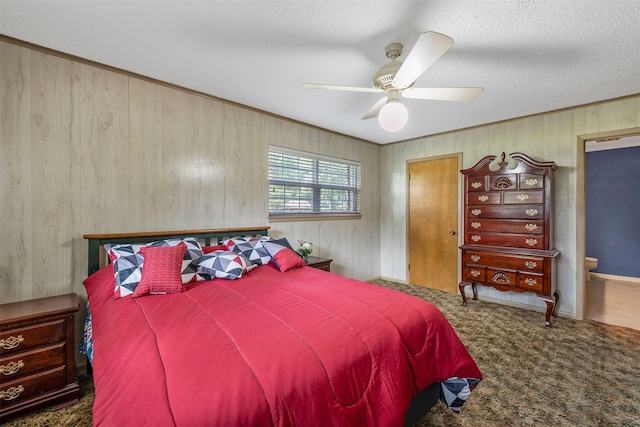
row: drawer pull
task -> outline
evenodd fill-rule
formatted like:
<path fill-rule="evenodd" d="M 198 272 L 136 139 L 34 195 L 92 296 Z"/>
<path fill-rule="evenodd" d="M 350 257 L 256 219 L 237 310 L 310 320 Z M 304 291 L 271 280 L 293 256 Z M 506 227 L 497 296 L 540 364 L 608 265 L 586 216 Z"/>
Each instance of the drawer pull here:
<path fill-rule="evenodd" d="M 530 246 L 534 246 L 537 245 L 538 242 L 537 239 L 527 239 L 526 238 L 525 243 Z"/>
<path fill-rule="evenodd" d="M 12 336 L 11 336 L 5 339 L 0 339 L 0 347 L 1 347 L 6 350 L 12 349 L 18 347 L 23 341 L 24 343 L 24 337 L 21 335 L 16 336 L 18 337 Z"/>
<path fill-rule="evenodd" d="M 520 201 L 524 201 L 529 199 L 529 196 L 526 194 L 520 194 L 515 198 Z"/>
<path fill-rule="evenodd" d="M 472 214 L 476 216 L 482 213 L 481 209 L 473 209 L 471 212 Z"/>
<path fill-rule="evenodd" d="M 475 270 L 471 270 L 470 273 L 472 276 L 477 277 L 481 275 L 481 272 L 480 271 L 473 269 Z"/>
<path fill-rule="evenodd" d="M 471 257 L 470 257 L 473 262 L 477 262 L 479 261 L 481 257 L 478 255 L 471 255 Z"/>
<path fill-rule="evenodd" d="M 476 229 L 481 227 L 481 223 L 477 222 L 472 222 L 471 225 L 472 228 Z"/>
<path fill-rule="evenodd" d="M 532 186 L 538 183 L 538 179 L 536 178 L 530 178 L 525 181 L 526 185 Z"/>
<path fill-rule="evenodd" d="M 474 242 L 477 242 L 481 240 L 481 236 L 477 235 L 472 235 L 471 238 Z"/>
<path fill-rule="evenodd" d="M 537 285 L 537 280 L 532 278 L 526 278 L 525 281 L 526 284 L 530 286 L 534 286 Z"/>
<path fill-rule="evenodd" d="M 538 210 L 536 209 L 527 209 L 525 212 L 526 214 L 530 216 L 534 216 L 538 214 Z"/>
<path fill-rule="evenodd" d="M 483 185 L 482 184 L 481 182 L 473 182 L 472 184 L 471 182 L 471 187 L 475 189 L 479 188 Z"/>
<path fill-rule="evenodd" d="M 537 267 L 537 263 L 533 261 L 526 261 L 525 264 L 526 267 L 530 269 L 533 269 Z"/>
<path fill-rule="evenodd" d="M 535 224 L 526 224 L 525 227 L 525 229 L 529 231 L 533 231 L 537 229 L 537 225 Z"/>
<path fill-rule="evenodd" d="M 11 362 L 6 365 L 0 365 L 0 371 L 3 375 L 7 376 L 12 375 L 16 373 L 22 368 L 24 367 L 24 363 L 23 360 L 19 360 L 16 362 Z"/>
<path fill-rule="evenodd" d="M 480 195 L 479 197 L 478 195 L 478 200 L 482 202 L 488 201 L 489 197 L 485 195 Z"/>
<path fill-rule="evenodd" d="M 15 400 L 24 390 L 24 385 L 20 385 L 16 387 L 11 387 L 5 390 L 0 390 L 0 398 L 7 401 Z"/>

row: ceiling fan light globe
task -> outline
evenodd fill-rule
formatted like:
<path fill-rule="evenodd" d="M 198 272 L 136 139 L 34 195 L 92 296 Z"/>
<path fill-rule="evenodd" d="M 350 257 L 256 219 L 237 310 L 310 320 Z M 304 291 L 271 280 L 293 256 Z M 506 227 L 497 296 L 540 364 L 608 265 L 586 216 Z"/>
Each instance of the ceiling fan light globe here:
<path fill-rule="evenodd" d="M 378 121 L 380 125 L 385 131 L 392 132 L 398 131 L 404 127 L 408 120 L 408 112 L 405 106 L 397 100 L 390 100 L 383 106 L 378 115 Z"/>

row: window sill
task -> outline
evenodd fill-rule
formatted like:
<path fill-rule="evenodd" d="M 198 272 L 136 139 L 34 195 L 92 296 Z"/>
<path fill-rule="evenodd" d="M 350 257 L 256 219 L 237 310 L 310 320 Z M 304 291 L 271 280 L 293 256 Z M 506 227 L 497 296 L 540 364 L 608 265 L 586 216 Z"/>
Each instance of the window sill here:
<path fill-rule="evenodd" d="M 291 215 L 275 215 L 269 216 L 269 222 L 287 222 L 310 221 L 319 221 L 342 220 L 358 220 L 362 218 L 362 214 L 293 214 Z"/>

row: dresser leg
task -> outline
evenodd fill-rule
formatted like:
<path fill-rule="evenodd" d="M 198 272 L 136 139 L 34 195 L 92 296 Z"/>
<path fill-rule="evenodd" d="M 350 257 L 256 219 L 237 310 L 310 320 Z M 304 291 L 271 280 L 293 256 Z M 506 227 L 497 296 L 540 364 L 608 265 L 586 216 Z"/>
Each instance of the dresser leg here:
<path fill-rule="evenodd" d="M 467 283 L 461 282 L 459 284 L 459 291 L 462 297 L 462 302 L 461 306 L 464 307 L 467 305 L 467 301 L 466 296 L 465 289 L 467 285 Z"/>
<path fill-rule="evenodd" d="M 544 300 L 547 306 L 545 317 L 545 326 L 552 328 L 551 321 L 551 316 L 557 317 L 556 311 L 558 302 L 560 295 L 559 291 L 555 291 L 553 295 L 553 299 L 545 296 L 540 298 Z"/>

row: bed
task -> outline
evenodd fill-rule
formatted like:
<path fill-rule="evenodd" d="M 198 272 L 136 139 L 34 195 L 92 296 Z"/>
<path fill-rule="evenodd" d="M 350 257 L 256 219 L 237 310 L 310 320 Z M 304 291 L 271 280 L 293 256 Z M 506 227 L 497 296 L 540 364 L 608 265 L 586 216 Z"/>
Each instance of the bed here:
<path fill-rule="evenodd" d="M 97 235 L 85 235 L 89 246 L 88 277 L 84 282 L 89 302 L 84 346 L 88 347 L 95 388 L 93 419 L 94 426 L 132 425 L 167 426 L 412 426 L 439 400 L 457 413 L 483 376 L 445 317 L 430 303 L 397 291 L 348 278 L 300 264 L 286 239 L 268 238 L 268 226 L 247 228 Z M 130 246 L 136 258 L 143 258 L 140 281 L 132 294 L 123 294 L 122 265 L 114 253 Z M 240 264 L 241 277 L 222 277 Z M 164 287 L 163 279 L 175 284 L 177 273 L 183 287 Z M 236 265 L 222 256 L 241 255 Z M 174 248 L 160 250 L 150 241 Z M 187 263 L 193 276 L 185 276 Z M 225 265 L 211 264 L 212 259 Z"/>

